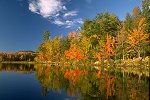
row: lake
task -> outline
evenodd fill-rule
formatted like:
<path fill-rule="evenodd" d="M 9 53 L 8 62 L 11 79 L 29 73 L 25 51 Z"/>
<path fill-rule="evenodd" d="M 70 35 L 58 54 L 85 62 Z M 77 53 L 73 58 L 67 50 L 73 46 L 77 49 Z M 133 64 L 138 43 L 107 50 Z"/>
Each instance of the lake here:
<path fill-rule="evenodd" d="M 0 100 L 103 100 L 107 99 L 112 100 L 149 100 L 149 78 L 143 75 L 140 79 L 138 76 L 131 73 L 125 73 L 124 75 L 118 71 L 108 71 L 110 72 L 96 70 L 91 66 L 57 66 L 52 65 L 36 64 L 35 65 L 31 64 L 4 64 L 0 63 Z"/>

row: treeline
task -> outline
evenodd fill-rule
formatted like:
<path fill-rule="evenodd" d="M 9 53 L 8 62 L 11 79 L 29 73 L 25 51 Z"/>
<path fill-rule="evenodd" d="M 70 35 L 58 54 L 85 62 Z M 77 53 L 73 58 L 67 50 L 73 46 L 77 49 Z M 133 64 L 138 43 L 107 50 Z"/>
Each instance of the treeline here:
<path fill-rule="evenodd" d="M 62 61 L 77 62 L 81 61 L 86 62 L 90 62 L 110 60 L 114 60 L 123 59 L 123 60 L 128 59 L 138 58 L 148 56 L 150 55 L 150 45 L 149 41 L 150 33 L 150 11 L 149 7 L 150 3 L 148 0 L 143 0 L 142 3 L 142 11 L 138 6 L 133 9 L 132 14 L 129 13 L 128 12 L 124 21 L 119 20 L 119 19 L 115 14 L 111 13 L 110 14 L 107 10 L 103 13 L 97 14 L 94 19 L 86 19 L 84 23 L 78 31 L 74 32 L 70 32 L 67 37 L 64 38 L 60 36 L 53 39 L 50 38 L 50 34 L 47 30 L 44 34 L 43 43 L 41 44 L 37 50 L 37 55 L 35 59 L 36 61 L 41 62 L 58 62 Z"/>
<path fill-rule="evenodd" d="M 0 61 L 34 61 L 35 56 L 36 58 L 36 53 L 32 51 L 19 51 L 21 52 L 9 53 L 0 53 Z"/>

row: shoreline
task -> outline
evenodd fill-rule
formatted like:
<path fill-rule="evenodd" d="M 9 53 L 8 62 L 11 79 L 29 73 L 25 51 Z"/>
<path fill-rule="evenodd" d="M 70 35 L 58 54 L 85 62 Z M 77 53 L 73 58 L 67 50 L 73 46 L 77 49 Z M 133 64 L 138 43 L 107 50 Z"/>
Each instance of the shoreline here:
<path fill-rule="evenodd" d="M 115 66 L 109 67 L 104 67 L 105 71 L 109 71 L 110 69 L 119 70 L 123 73 L 131 73 L 139 75 L 140 78 L 143 74 L 144 75 L 149 77 L 149 66 L 150 68 L 149 64 L 143 64 L 145 62 L 141 61 L 137 62 L 136 61 L 132 61 L 132 63 L 121 63 L 117 62 L 116 61 Z M 95 63 L 91 64 L 72 64 L 65 62 L 66 63 L 62 62 L 64 63 L 58 62 L 43 62 L 27 61 L 3 61 L 1 62 L 0 63 L 1 64 L 37 64 L 48 65 L 63 66 L 82 66 L 80 67 L 85 66 L 93 66 L 93 68 L 95 68 L 97 70 L 101 70 L 102 68 L 102 66 L 107 66 L 107 64 L 102 65 L 100 64 L 93 64 Z M 141 62 L 143 62 L 142 65 L 141 66 Z"/>
<path fill-rule="evenodd" d="M 35 64 L 37 62 L 33 61 L 28 62 L 30 61 L 4 61 L 0 62 L 0 63 L 4 64 L 3 63 L 7 64 L 5 63 L 14 64 Z"/>

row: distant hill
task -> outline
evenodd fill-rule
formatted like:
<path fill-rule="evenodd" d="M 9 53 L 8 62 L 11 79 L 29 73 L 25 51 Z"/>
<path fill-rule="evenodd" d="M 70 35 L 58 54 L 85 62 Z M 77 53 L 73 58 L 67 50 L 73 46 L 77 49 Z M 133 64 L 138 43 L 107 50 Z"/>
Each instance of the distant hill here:
<path fill-rule="evenodd" d="M 32 51 L 28 50 L 30 51 L 25 51 L 11 52 L 0 52 L 0 61 L 34 61 L 34 59 L 36 56 L 36 52 Z"/>
<path fill-rule="evenodd" d="M 19 51 L 15 53 L 21 54 L 32 53 L 37 53 L 33 51 L 28 50 L 30 51 Z"/>
<path fill-rule="evenodd" d="M 5 54 L 3 53 L 8 54 L 10 54 L 21 53 L 19 54 L 23 53 L 21 54 L 30 53 L 37 53 L 35 51 L 27 50 L 23 51 L 19 51 L 15 52 L 0 52 L 0 54 Z"/>

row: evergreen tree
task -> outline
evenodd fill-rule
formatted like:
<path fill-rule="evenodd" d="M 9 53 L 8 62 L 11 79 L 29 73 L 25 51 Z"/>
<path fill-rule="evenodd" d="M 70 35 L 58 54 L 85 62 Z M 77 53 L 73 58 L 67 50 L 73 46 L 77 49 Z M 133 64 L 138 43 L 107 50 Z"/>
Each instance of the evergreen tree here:
<path fill-rule="evenodd" d="M 150 34 L 150 1 L 148 0 L 142 0 L 142 14 L 145 19 L 145 23 L 147 24 L 144 30 L 145 32 Z"/>
<path fill-rule="evenodd" d="M 139 7 L 137 5 L 135 8 L 134 6 L 132 13 L 133 19 L 139 19 L 141 16 L 141 11 Z"/>
<path fill-rule="evenodd" d="M 124 23 L 124 28 L 127 33 L 129 31 L 127 30 L 132 30 L 133 28 L 133 23 L 132 16 L 128 13 L 127 12 L 126 17 Z"/>
<path fill-rule="evenodd" d="M 134 28 L 137 28 L 138 26 L 138 22 L 139 24 L 140 19 L 142 16 L 140 8 L 137 6 L 135 7 L 134 7 L 132 12 L 133 24 Z"/>
<path fill-rule="evenodd" d="M 50 39 L 50 34 L 47 30 L 46 32 L 45 30 L 43 38 L 45 42 L 46 41 Z"/>
<path fill-rule="evenodd" d="M 96 34 L 100 37 L 105 37 L 105 36 L 108 32 L 109 35 L 116 36 L 118 28 L 119 24 L 120 26 L 120 21 L 116 15 L 112 13 L 110 15 L 107 10 L 103 13 L 105 14 L 97 14 L 97 15 L 94 20 L 97 22 L 95 23 L 99 23 L 98 24 L 100 28 L 99 27 L 99 32 Z"/>
<path fill-rule="evenodd" d="M 150 0 L 142 0 L 142 14 L 145 19 L 145 23 L 144 32 L 148 34 L 149 36 L 149 40 L 150 38 Z M 146 50 L 146 55 L 150 55 L 150 41 L 147 45 Z"/>

